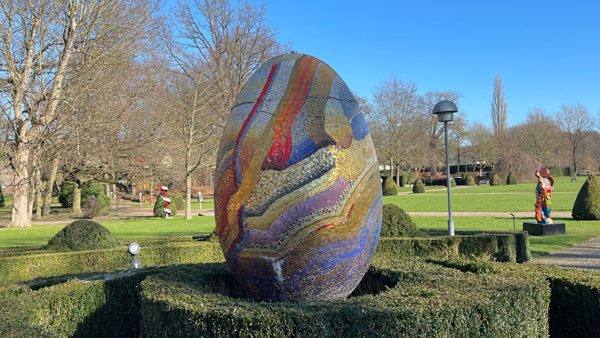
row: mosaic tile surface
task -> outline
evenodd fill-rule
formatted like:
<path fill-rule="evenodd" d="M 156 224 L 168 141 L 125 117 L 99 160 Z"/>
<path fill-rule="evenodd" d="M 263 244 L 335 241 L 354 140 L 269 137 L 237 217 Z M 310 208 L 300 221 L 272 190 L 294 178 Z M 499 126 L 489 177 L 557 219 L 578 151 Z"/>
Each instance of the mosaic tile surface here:
<path fill-rule="evenodd" d="M 215 210 L 218 236 L 226 260 L 239 283 L 260 299 L 266 300 L 299 302 L 317 299 L 323 300 L 347 297 L 359 283 L 367 269 L 375 252 L 381 225 L 382 193 L 375 151 L 364 116 L 347 85 L 327 64 L 309 55 L 291 53 L 274 58 L 263 65 L 254 73 L 236 100 L 226 126 L 218 156 L 215 195 Z"/>

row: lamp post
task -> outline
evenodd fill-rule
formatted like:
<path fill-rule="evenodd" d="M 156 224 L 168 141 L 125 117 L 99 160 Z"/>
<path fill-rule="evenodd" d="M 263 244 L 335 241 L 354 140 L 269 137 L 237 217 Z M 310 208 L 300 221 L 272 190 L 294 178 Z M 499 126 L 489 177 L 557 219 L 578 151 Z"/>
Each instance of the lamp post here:
<path fill-rule="evenodd" d="M 444 100 L 439 102 L 434 106 L 433 110 L 433 114 L 437 115 L 438 122 L 444 122 L 445 136 L 446 169 L 447 177 L 447 184 L 448 206 L 449 219 L 448 222 L 448 236 L 454 236 L 454 223 L 452 218 L 451 197 L 451 185 L 450 170 L 449 157 L 448 134 L 448 122 L 453 121 L 453 113 L 458 111 L 457 107 L 452 101 Z"/>

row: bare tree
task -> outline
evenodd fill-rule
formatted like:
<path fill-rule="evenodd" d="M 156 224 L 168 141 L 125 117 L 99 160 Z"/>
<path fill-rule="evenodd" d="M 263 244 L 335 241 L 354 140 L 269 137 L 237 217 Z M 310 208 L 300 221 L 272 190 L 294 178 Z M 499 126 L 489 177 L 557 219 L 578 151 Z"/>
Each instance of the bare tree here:
<path fill-rule="evenodd" d="M 511 132 L 519 150 L 526 153 L 536 160 L 545 165 L 550 165 L 553 161 L 558 145 L 558 139 L 550 135 L 557 135 L 559 131 L 555 122 L 549 114 L 544 110 L 538 107 L 534 107 L 528 111 L 526 121 L 512 128 Z"/>
<path fill-rule="evenodd" d="M 63 91 L 76 73 L 76 65 L 84 62 L 99 65 L 106 61 L 103 56 L 118 53 L 137 41 L 146 32 L 150 19 L 158 5 L 152 0 L 119 1 L 115 0 L 69 1 L 65 0 L 45 1 L 0 0 L 0 82 L 2 86 L 0 101 L 9 122 L 14 144 L 10 152 L 6 150 L 15 173 L 15 187 L 14 202 L 11 217 L 11 226 L 22 227 L 31 225 L 27 210 L 28 200 L 27 196 L 32 168 L 30 157 L 33 145 L 37 144 L 41 129 L 53 123 L 59 114 L 58 105 L 63 99 Z M 40 104 L 26 104 L 26 100 L 38 98 Z M 26 106 L 37 107 L 37 110 L 26 110 Z M 90 50 L 98 51 L 90 55 L 85 52 Z"/>
<path fill-rule="evenodd" d="M 495 161 L 498 149 L 492 130 L 488 127 L 477 121 L 475 121 L 469 126 L 467 133 L 467 141 L 470 147 L 470 152 L 474 158 L 474 161 L 492 163 Z"/>
<path fill-rule="evenodd" d="M 416 83 L 406 83 L 394 76 L 388 81 L 382 82 L 373 90 L 373 112 L 369 116 L 370 120 L 377 123 L 381 127 L 375 129 L 374 138 L 379 158 L 389 160 L 393 170 L 394 163 L 401 163 L 406 160 L 410 153 L 416 151 L 415 147 L 419 144 L 413 140 L 423 129 L 424 120 L 423 111 L 423 102 L 418 90 Z"/>
<path fill-rule="evenodd" d="M 174 9 L 174 32 L 166 30 L 163 36 L 163 44 L 171 62 L 173 85 L 170 91 L 173 104 L 172 110 L 176 117 L 174 124 L 177 136 L 184 152 L 186 185 L 186 219 L 191 219 L 191 177 L 197 169 L 208 166 L 213 166 L 215 162 L 214 156 L 219 144 L 217 135 L 221 133 L 227 116 L 233 107 L 236 98 L 249 78 L 258 67 L 269 59 L 290 50 L 290 45 L 282 45 L 277 38 L 277 30 L 270 26 L 264 4 L 256 5 L 246 0 L 237 1 L 233 4 L 228 0 L 193 0 L 180 2 Z"/>
<path fill-rule="evenodd" d="M 454 102 L 459 108 L 460 105 L 459 99 L 463 96 L 457 92 L 453 91 L 440 92 L 436 91 L 429 91 L 423 97 L 425 110 L 424 113 L 427 117 L 428 122 L 426 126 L 425 133 L 427 136 L 428 147 L 424 154 L 427 158 L 427 162 L 431 167 L 431 174 L 432 176 L 436 175 L 438 166 L 443 156 L 444 151 L 442 147 L 442 140 L 444 133 L 444 124 L 438 122 L 437 117 L 432 113 L 435 104 L 443 100 L 449 100 Z M 464 122 L 461 117 L 460 113 L 454 115 L 454 123 L 449 125 L 451 128 L 456 128 L 465 123 Z"/>
<path fill-rule="evenodd" d="M 493 126 L 494 134 L 497 136 L 501 136 L 506 133 L 508 128 L 507 123 L 507 106 L 504 97 L 504 92 L 503 88 L 501 75 L 497 74 L 495 78 L 494 83 L 493 96 L 491 104 L 491 115 Z"/>
<path fill-rule="evenodd" d="M 576 158 L 583 141 L 592 135 L 592 132 L 596 126 L 596 119 L 591 115 L 586 107 L 577 102 L 574 106 L 562 105 L 560 111 L 555 114 L 555 120 L 561 131 L 568 145 L 572 156 L 574 173 L 577 173 L 577 162 Z"/>

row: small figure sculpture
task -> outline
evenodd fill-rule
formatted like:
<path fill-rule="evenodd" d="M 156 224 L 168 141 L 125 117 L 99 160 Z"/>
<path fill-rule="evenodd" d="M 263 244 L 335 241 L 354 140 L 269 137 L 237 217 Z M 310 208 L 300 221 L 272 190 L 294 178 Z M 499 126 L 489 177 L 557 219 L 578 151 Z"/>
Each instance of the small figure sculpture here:
<path fill-rule="evenodd" d="M 549 169 L 544 167 L 540 170 L 536 170 L 535 176 L 539 179 L 536 188 L 536 198 L 535 209 L 536 219 L 538 223 L 543 224 L 553 224 L 553 221 L 551 217 L 551 210 L 552 188 L 555 182 L 554 178 L 550 174 Z"/>

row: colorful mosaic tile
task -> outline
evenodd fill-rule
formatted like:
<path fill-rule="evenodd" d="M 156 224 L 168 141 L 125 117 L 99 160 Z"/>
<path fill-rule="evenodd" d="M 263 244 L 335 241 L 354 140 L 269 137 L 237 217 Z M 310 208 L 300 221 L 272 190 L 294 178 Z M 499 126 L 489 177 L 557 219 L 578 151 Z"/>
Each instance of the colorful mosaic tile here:
<path fill-rule="evenodd" d="M 277 301 L 333 300 L 346 297 L 355 289 L 369 266 L 377 244 L 381 225 L 382 195 L 375 151 L 364 116 L 347 85 L 327 64 L 309 55 L 290 53 L 275 58 L 262 65 L 252 76 L 238 97 L 227 123 L 218 155 L 215 194 L 215 210 L 218 235 L 226 260 L 239 283 L 259 299 Z"/>

